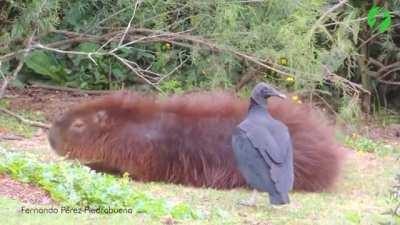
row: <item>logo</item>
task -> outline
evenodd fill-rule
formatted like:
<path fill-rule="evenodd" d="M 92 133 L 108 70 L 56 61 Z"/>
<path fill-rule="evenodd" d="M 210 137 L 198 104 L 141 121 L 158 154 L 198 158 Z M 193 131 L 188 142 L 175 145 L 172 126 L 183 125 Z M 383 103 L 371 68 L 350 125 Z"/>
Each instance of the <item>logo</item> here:
<path fill-rule="evenodd" d="M 368 23 L 368 24 L 371 28 L 375 28 L 378 27 L 379 32 L 385 32 L 390 27 L 391 23 L 391 17 L 390 12 L 386 9 L 375 5 L 369 10 L 367 19 Z M 377 17 L 379 17 L 381 19 L 379 24 L 377 25 Z"/>

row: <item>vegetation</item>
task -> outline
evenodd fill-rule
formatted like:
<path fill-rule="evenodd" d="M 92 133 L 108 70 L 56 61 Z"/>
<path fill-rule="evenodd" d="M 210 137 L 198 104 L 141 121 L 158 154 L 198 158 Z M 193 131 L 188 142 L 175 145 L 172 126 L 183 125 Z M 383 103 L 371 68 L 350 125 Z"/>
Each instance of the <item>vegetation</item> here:
<path fill-rule="evenodd" d="M 323 225 L 336 224 L 396 224 L 400 222 L 400 217 L 393 216 L 392 211 L 399 202 L 390 194 L 395 176 L 399 170 L 399 164 L 392 158 L 385 158 L 355 153 L 356 157 L 350 156 L 346 163 L 344 174 L 339 183 L 337 189 L 330 193 L 291 193 L 292 204 L 280 209 L 273 209 L 267 203 L 267 194 L 261 194 L 257 195 L 257 207 L 246 207 L 236 204 L 241 200 L 249 198 L 251 194 L 251 190 L 239 189 L 227 191 L 186 187 L 172 184 L 129 182 L 129 190 L 123 188 L 125 179 L 114 178 L 112 183 L 117 185 L 127 192 L 141 193 L 144 189 L 148 195 L 158 196 L 157 199 L 151 198 L 156 202 L 183 202 L 189 206 L 191 210 L 203 212 L 205 216 L 198 219 L 179 220 L 179 224 L 261 224 L 266 223 L 296 225 L 319 224 Z M 104 216 L 97 214 L 43 214 L 39 216 L 34 214 L 22 214 L 15 211 L 22 206 L 29 207 L 46 207 L 38 205 L 31 205 L 0 198 L 1 219 L 11 224 L 74 224 L 78 223 L 89 224 L 95 223 L 100 224 L 159 224 L 164 223 L 164 217 L 151 216 L 157 213 L 158 207 L 149 207 L 149 211 L 132 216 L 124 214 L 116 214 Z M 61 162 L 59 167 L 65 169 L 65 172 L 55 172 L 56 181 L 62 179 L 57 177 L 70 177 L 66 171 L 81 171 L 77 174 L 87 174 L 90 183 L 94 183 L 95 177 L 102 176 L 88 173 L 86 169 L 74 164 Z M 13 153 L 5 153 L 11 158 L 22 160 Z M 111 187 L 107 184 L 103 186 L 99 181 L 95 183 L 101 187 Z M 121 202 L 117 196 L 108 196 Z M 103 177 L 95 180 L 105 180 L 112 179 Z M 22 159 L 31 158 L 24 153 Z M 2 153 L 1 162 L 5 161 Z M 84 192 L 78 192 L 79 197 Z M 27 168 L 21 167 L 22 172 Z M 62 196 L 68 195 L 62 192 Z M 189 211 L 184 210 L 185 214 Z M 149 198 L 145 197 L 143 201 Z"/>
<path fill-rule="evenodd" d="M 382 141 L 374 141 L 366 137 L 354 133 L 350 136 L 345 137 L 345 144 L 355 150 L 360 152 L 364 152 L 375 153 L 382 156 L 387 155 L 400 155 L 400 148 L 384 142 Z"/>
<path fill-rule="evenodd" d="M 393 193 L 394 199 L 398 200 L 397 201 L 397 204 L 394 209 L 393 214 L 396 216 L 400 217 L 400 175 L 399 173 L 396 177 L 396 182 L 393 188 Z"/>
<path fill-rule="evenodd" d="M 218 88 L 235 89 L 239 95 L 248 95 L 249 89 L 256 81 L 265 80 L 293 93 L 298 103 L 309 101 L 317 102 L 337 116 L 338 121 L 355 130 L 359 129 L 360 121 L 370 121 L 364 115 L 374 113 L 384 125 L 400 121 L 400 0 L 343 0 L 339 1 L 323 0 L 271 0 L 265 1 L 197 0 L 147 0 L 143 1 L 121 0 L 66 1 L 62 0 L 0 0 L 0 108 L 8 108 L 8 100 L 2 99 L 8 87 L 24 88 L 26 84 L 39 83 L 83 89 L 94 89 L 156 91 L 162 94 L 177 93 L 198 88 L 209 90 Z M 126 174 L 121 178 L 97 173 L 74 162 L 59 161 L 43 162 L 30 153 L 0 150 L 0 173 L 5 173 L 22 182 L 30 182 L 46 190 L 57 203 L 66 206 L 95 208 L 99 207 L 132 208 L 135 214 L 127 219 L 126 215 L 44 215 L 37 217 L 16 213 L 15 208 L 23 204 L 0 197 L 0 210 L 9 214 L 0 213 L 0 220 L 11 223 L 38 224 L 93 223 L 93 217 L 101 223 L 130 224 L 134 223 L 153 224 L 178 222 L 192 224 L 400 224 L 399 177 L 393 182 L 400 169 L 398 159 L 400 147 L 381 141 L 377 141 L 355 134 L 343 137 L 343 143 L 357 151 L 347 162 L 342 180 L 335 192 L 313 194 L 293 193 L 292 204 L 280 210 L 271 209 L 266 203 L 264 194 L 258 197 L 258 208 L 241 207 L 236 202 L 251 195 L 247 190 L 224 191 L 192 188 L 169 184 L 136 182 L 129 179 Z M 0 113 L 0 128 L 25 137 L 33 137 L 34 129 Z M 21 110 L 22 117 L 43 121 L 43 115 Z M 164 216 L 173 220 L 163 221 Z M 11 147 L 12 143 L 0 145 Z"/>
<path fill-rule="evenodd" d="M 240 88 L 250 80 L 265 79 L 305 95 L 323 97 L 338 109 L 341 104 L 340 98 L 348 96 L 359 98 L 364 111 L 369 112 L 371 107 L 378 112 L 381 106 L 399 109 L 398 87 L 399 56 L 398 52 L 400 31 L 398 26 L 400 5 L 399 1 L 374 1 L 387 10 L 385 16 L 391 20 L 382 21 L 380 11 L 368 12 L 372 6 L 371 1 L 332 1 L 324 0 L 304 1 L 278 0 L 249 2 L 220 0 L 216 1 L 187 1 L 173 0 L 159 1 L 155 0 L 141 1 L 120 0 L 116 1 L 69 1 L 57 0 L 9 1 L 1 2 L 0 29 L 0 58 L 2 74 L 13 80 L 13 75 L 17 75 L 14 85 L 34 80 L 83 89 L 113 89 L 130 88 L 143 90 L 152 87 L 164 93 L 180 91 L 196 87 L 207 88 Z M 385 30 L 379 27 L 385 21 Z"/>
<path fill-rule="evenodd" d="M 135 213 L 143 213 L 158 217 L 168 215 L 180 219 L 192 219 L 200 217 L 195 211 L 185 204 L 172 204 L 162 199 L 156 199 L 150 197 L 144 193 L 134 189 L 127 173 L 120 179 L 110 175 L 96 173 L 88 168 L 75 163 L 65 161 L 48 163 L 38 161 L 33 155 L 7 151 L 1 147 L 0 152 L 0 173 L 6 173 L 15 179 L 24 182 L 29 182 L 37 185 L 48 191 L 52 198 L 65 206 L 71 207 L 90 208 L 94 210 L 99 208 L 101 213 L 107 213 L 108 208 L 118 209 L 129 208 Z"/>

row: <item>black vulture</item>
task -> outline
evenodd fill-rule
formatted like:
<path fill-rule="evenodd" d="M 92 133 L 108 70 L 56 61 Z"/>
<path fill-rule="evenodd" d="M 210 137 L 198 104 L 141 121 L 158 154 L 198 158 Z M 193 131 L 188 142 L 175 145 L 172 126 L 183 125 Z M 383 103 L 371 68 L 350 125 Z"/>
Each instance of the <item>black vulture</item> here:
<path fill-rule="evenodd" d="M 286 98 L 286 96 L 280 93 L 270 86 L 263 82 L 256 85 L 252 92 L 249 109 L 246 118 L 234 129 L 232 137 L 232 145 L 234 150 L 235 158 L 238 168 L 241 173 L 250 187 L 254 188 L 254 192 L 250 201 L 245 204 L 255 205 L 255 196 L 256 190 L 268 192 L 271 205 L 281 205 L 289 203 L 289 199 L 288 192 L 292 190 L 294 181 L 293 160 L 293 152 L 292 141 L 287 126 L 280 121 L 273 118 L 269 113 L 267 109 L 267 99 L 272 96 Z"/>

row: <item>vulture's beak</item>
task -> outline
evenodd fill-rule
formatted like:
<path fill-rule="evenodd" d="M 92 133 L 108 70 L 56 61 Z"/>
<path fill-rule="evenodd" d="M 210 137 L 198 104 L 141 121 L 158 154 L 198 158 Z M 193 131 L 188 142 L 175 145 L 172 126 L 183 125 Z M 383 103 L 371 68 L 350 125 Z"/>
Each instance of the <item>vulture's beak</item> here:
<path fill-rule="evenodd" d="M 283 99 L 286 99 L 287 98 L 286 95 L 279 93 L 277 93 L 277 97 L 279 97 Z"/>
<path fill-rule="evenodd" d="M 274 89 L 273 92 L 273 94 L 271 95 L 284 99 L 288 98 L 285 96 L 287 95 L 285 95 Z"/>

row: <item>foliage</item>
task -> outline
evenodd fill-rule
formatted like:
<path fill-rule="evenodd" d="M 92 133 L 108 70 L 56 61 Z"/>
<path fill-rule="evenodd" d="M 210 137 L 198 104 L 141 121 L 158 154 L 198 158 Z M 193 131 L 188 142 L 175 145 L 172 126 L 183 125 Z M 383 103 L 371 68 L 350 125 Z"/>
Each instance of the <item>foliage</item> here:
<path fill-rule="evenodd" d="M 7 173 L 13 178 L 25 182 L 30 182 L 38 185 L 50 193 L 52 198 L 64 205 L 73 207 L 108 208 L 132 208 L 134 213 L 142 213 L 158 217 L 166 215 L 170 215 L 179 219 L 197 219 L 199 214 L 183 203 L 177 204 L 172 204 L 166 200 L 153 198 L 138 190 L 134 189 L 127 173 L 120 179 L 113 176 L 94 172 L 88 168 L 75 163 L 65 161 L 48 163 L 38 161 L 37 158 L 32 155 L 6 151 L 5 149 L 0 149 L 0 173 Z"/>
<path fill-rule="evenodd" d="M 350 96 L 345 96 L 341 99 L 342 101 L 338 110 L 339 112 L 338 116 L 342 121 L 342 122 L 348 125 L 357 125 L 362 120 L 363 116 L 358 99 L 349 97 Z"/>
<path fill-rule="evenodd" d="M 275 0 L 250 2 L 223 0 L 212 1 L 148 0 L 136 5 L 136 1 L 124 0 L 87 1 L 35 0 L 28 2 L 21 0 L 1 2 L 0 29 L 0 53 L 11 53 L 24 48 L 29 37 L 35 33 L 35 43 L 50 44 L 65 41 L 69 42 L 57 47 L 71 52 L 31 51 L 18 78 L 23 81 L 35 80 L 84 89 L 118 89 L 151 83 L 165 92 L 174 92 L 197 87 L 208 89 L 233 87 L 245 75 L 249 68 L 255 68 L 256 78 L 270 81 L 294 91 L 312 92 L 316 89 L 327 92 L 333 101 L 347 95 L 368 98 L 353 85 L 327 80 L 326 73 L 335 73 L 352 82 L 357 83 L 372 93 L 372 101 L 367 103 L 400 109 L 399 92 L 399 86 L 388 83 L 398 81 L 399 39 L 400 29 L 394 25 L 399 19 L 400 2 L 392 0 L 385 5 L 386 21 L 390 18 L 392 26 L 388 27 L 388 22 L 384 23 L 385 32 L 380 33 L 367 25 L 377 25 L 376 19 L 374 11 L 368 11 L 372 6 L 369 1 L 352 1 L 332 11 L 338 1 L 318 0 L 309 1 Z M 288 86 L 287 77 L 257 66 L 237 57 L 229 51 L 219 51 L 185 40 L 174 40 L 169 37 L 136 42 L 120 47 L 120 36 L 115 36 L 115 31 L 124 32 L 130 20 L 131 28 L 176 33 L 184 32 L 192 37 L 206 40 L 207 44 L 248 54 L 283 70 L 295 78 Z M 6 60 L 2 62 L 0 68 L 5 74 L 10 74 L 17 66 L 17 60 Z M 127 32 L 125 42 L 151 36 L 153 34 Z M 103 53 L 116 49 L 115 55 L 130 61 L 132 69 L 116 58 Z M 282 57 L 287 58 L 287 63 L 279 65 Z M 90 53 L 96 54 L 74 54 L 73 52 Z"/>
<path fill-rule="evenodd" d="M 399 173 L 396 177 L 396 181 L 394 186 L 393 189 L 393 197 L 397 200 L 397 204 L 394 210 L 394 215 L 400 217 L 400 175 Z"/>
<path fill-rule="evenodd" d="M 16 210 L 23 206 L 27 207 L 26 203 L 16 202 L 0 197 L 0 221 L 7 221 L 7 224 L 29 224 L 53 225 L 76 224 L 96 224 L 100 225 L 113 224 L 125 225 L 136 224 L 169 224 L 173 223 L 197 225 L 236 224 L 263 224 L 286 225 L 313 224 L 323 225 L 342 224 L 354 224 L 354 220 L 360 222 L 357 224 L 399 224 L 400 218 L 393 218 L 388 212 L 397 204 L 390 195 L 395 175 L 399 173 L 400 165 L 393 157 L 374 157 L 370 155 L 356 154 L 345 162 L 342 178 L 338 182 L 336 191 L 320 193 L 290 193 L 291 204 L 279 209 L 272 208 L 267 201 L 268 197 L 266 193 L 260 193 L 256 196 L 257 202 L 257 207 L 246 207 L 238 205 L 238 201 L 250 198 L 252 193 L 249 189 L 220 190 L 205 188 L 196 188 L 173 184 L 153 182 L 149 183 L 139 182 L 133 182 L 132 190 L 144 190 L 148 193 L 171 200 L 185 202 L 190 206 L 203 211 L 208 218 L 203 220 L 178 221 L 144 215 L 135 215 L 117 214 L 104 216 L 96 214 L 29 214 L 23 214 Z M 28 204 L 32 208 L 42 208 L 47 206 Z M 224 215 L 217 207 L 227 212 L 229 216 Z M 22 148 L 16 151 L 24 151 Z"/>
<path fill-rule="evenodd" d="M 276 61 L 283 56 L 289 59 L 289 67 L 294 70 L 304 71 L 296 81 L 296 87 L 311 87 L 314 81 L 321 81 L 321 65 L 318 60 L 318 49 L 310 49 L 308 41 L 303 38 L 323 7 L 324 0 L 299 2 L 287 0 L 283 2 L 276 0 L 248 4 L 223 0 L 213 1 L 185 1 L 173 0 L 161 1 L 151 0 L 142 2 L 138 7 L 132 22 L 134 27 L 177 32 L 192 30 L 193 35 L 206 38 L 211 42 L 223 47 L 231 48 L 257 56 L 263 59 L 267 58 Z M 36 8 L 35 18 L 22 1 L 5 2 L 6 13 L 4 17 L 8 23 L 0 29 L 10 37 L 9 45 L 5 45 L 3 49 L 5 53 L 20 47 L 20 43 L 13 43 L 11 40 L 28 37 L 36 28 L 21 18 L 47 22 L 38 30 L 40 43 L 48 43 L 69 39 L 67 34 L 52 32 L 56 29 L 94 35 L 102 35 L 108 32 L 108 27 L 125 27 L 132 14 L 134 6 L 132 1 L 122 0 L 116 1 L 55 1 L 51 4 L 43 0 L 34 0 L 36 5 L 44 4 L 42 8 Z M 134 44 L 120 50 L 117 54 L 135 62 L 143 68 L 150 68 L 153 73 L 166 74 L 184 61 L 184 65 L 176 71 L 170 79 L 180 82 L 182 88 L 198 87 L 209 88 L 232 86 L 246 68 L 245 64 L 230 54 L 211 52 L 195 46 L 189 48 L 161 41 L 142 44 Z M 22 73 L 31 80 L 33 74 L 57 84 L 90 89 L 99 89 L 120 88 L 124 86 L 140 83 L 139 79 L 120 63 L 107 57 L 95 57 L 92 61 L 85 56 L 54 53 L 39 53 L 34 51 L 28 59 Z M 81 45 L 98 45 L 90 50 L 98 49 L 100 45 L 89 41 L 80 44 L 67 46 L 69 50 L 84 51 Z M 30 27 L 19 34 L 11 32 L 13 27 Z M 118 43 L 112 43 L 104 47 L 104 51 L 111 49 Z M 11 70 L 13 66 L 4 65 L 2 70 Z"/>
<path fill-rule="evenodd" d="M 360 152 L 364 152 L 375 153 L 379 155 L 385 156 L 386 155 L 400 155 L 400 148 L 386 143 L 382 141 L 374 141 L 366 137 L 353 133 L 352 135 L 345 138 L 345 144 L 353 149 Z"/>

